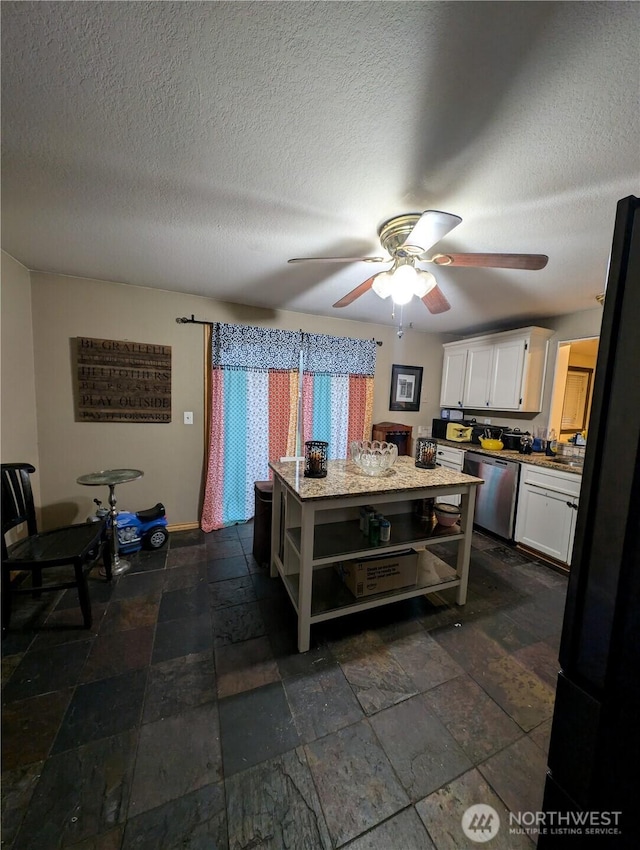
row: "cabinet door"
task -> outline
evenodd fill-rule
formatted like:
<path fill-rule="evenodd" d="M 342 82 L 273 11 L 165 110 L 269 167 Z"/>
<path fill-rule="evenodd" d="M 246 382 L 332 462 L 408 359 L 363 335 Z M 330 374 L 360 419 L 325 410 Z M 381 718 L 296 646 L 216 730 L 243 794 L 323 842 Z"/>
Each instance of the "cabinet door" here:
<path fill-rule="evenodd" d="M 463 400 L 466 407 L 477 408 L 487 407 L 489 402 L 490 379 L 492 373 L 493 345 L 483 345 L 468 348 L 467 365 L 464 396 Z"/>
<path fill-rule="evenodd" d="M 493 346 L 493 354 L 489 407 L 504 410 L 519 410 L 522 404 L 522 386 L 525 351 L 525 340 L 521 338 L 498 343 Z"/>
<path fill-rule="evenodd" d="M 461 502 L 461 494 L 450 494 L 438 497 L 437 501 L 459 506 Z M 437 460 L 437 464 L 442 467 L 459 473 L 462 471 L 461 467 L 457 464 L 440 458 Z"/>
<path fill-rule="evenodd" d="M 440 403 L 442 407 L 461 407 L 463 402 L 464 383 L 467 357 L 467 351 L 466 347 L 459 348 L 445 349 L 443 367 Z"/>
<path fill-rule="evenodd" d="M 568 563 L 570 548 L 577 510 L 569 505 L 578 503 L 573 497 L 524 483 L 520 490 L 515 539 L 535 550 L 548 555 L 563 563 Z"/>

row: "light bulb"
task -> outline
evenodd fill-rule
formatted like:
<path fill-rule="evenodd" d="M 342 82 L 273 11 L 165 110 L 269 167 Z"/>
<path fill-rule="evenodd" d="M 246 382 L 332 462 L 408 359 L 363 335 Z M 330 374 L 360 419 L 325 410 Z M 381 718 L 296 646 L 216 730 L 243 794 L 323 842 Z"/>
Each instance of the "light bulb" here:
<path fill-rule="evenodd" d="M 384 299 L 389 297 L 391 293 L 393 282 L 391 273 L 388 271 L 375 274 L 372 286 L 373 291 L 380 297 Z"/>
<path fill-rule="evenodd" d="M 393 273 L 392 280 L 393 287 L 392 294 L 393 302 L 398 305 L 403 305 L 408 303 L 413 296 L 417 278 L 415 267 L 406 264 L 401 266 Z"/>

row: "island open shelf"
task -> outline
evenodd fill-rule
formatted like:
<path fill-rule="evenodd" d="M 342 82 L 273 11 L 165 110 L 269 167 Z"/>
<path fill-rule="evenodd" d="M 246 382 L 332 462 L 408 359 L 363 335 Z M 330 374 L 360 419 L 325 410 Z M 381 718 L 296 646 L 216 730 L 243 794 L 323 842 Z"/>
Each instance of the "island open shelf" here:
<path fill-rule="evenodd" d="M 391 541 L 386 545 L 371 546 L 361 532 L 358 520 L 348 520 L 323 524 L 321 528 L 322 534 L 314 536 L 313 565 L 346 557 L 353 558 L 379 556 L 408 546 L 425 545 L 461 538 L 462 534 L 460 526 L 445 527 L 437 525 L 435 521 L 428 526 L 413 513 L 393 514 Z M 300 552 L 302 531 L 300 526 L 286 530 L 295 551 Z"/>
<path fill-rule="evenodd" d="M 434 470 L 417 469 L 411 457 L 400 457 L 389 475 L 380 478 L 363 475 L 351 461 L 329 460 L 327 477 L 322 479 L 304 478 L 302 463 L 294 461 L 270 463 L 274 473 L 272 520 L 271 575 L 282 579 L 298 617 L 298 648 L 302 653 L 309 649 L 311 624 L 417 596 L 456 587 L 456 603 L 464 605 L 466 598 L 475 491 L 481 479 L 439 467 Z M 409 585 L 382 593 L 355 597 L 334 568 L 336 563 L 388 556 L 409 549 L 419 551 L 417 580 Z M 452 493 L 461 493 L 461 518 L 459 524 L 448 528 L 424 522 L 413 509 L 417 500 L 433 498 Z M 391 539 L 388 544 L 373 547 L 359 529 L 359 510 L 363 505 L 372 505 L 391 520 Z M 456 568 L 451 567 L 429 550 L 430 546 L 444 540 L 457 542 Z"/>
<path fill-rule="evenodd" d="M 416 582 L 411 585 L 382 593 L 361 598 L 355 598 L 332 566 L 314 570 L 312 582 L 312 601 L 310 619 L 311 624 L 393 602 L 402 600 L 459 586 L 460 580 L 456 570 L 435 556 L 431 555 L 431 569 L 419 568 Z M 299 582 L 299 573 L 282 576 L 286 589 L 298 614 Z"/>

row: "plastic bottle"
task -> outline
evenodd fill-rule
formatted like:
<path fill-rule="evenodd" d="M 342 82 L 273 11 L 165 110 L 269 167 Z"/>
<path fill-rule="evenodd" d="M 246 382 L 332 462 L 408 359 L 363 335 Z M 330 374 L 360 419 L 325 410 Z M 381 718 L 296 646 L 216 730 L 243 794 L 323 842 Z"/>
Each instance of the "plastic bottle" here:
<path fill-rule="evenodd" d="M 375 516 L 371 516 L 369 520 L 369 544 L 372 546 L 379 545 L 380 541 L 380 522 Z"/>
<path fill-rule="evenodd" d="M 389 520 L 384 517 L 380 522 L 380 543 L 390 543 L 390 538 L 391 524 Z"/>

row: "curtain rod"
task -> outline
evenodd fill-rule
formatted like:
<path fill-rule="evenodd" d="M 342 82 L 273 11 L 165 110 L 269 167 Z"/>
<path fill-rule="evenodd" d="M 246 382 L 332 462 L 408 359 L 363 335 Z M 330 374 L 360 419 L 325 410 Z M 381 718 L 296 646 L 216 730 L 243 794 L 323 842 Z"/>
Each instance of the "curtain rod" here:
<path fill-rule="evenodd" d="M 177 317 L 175 321 L 180 324 L 189 323 L 195 324 L 206 325 L 213 327 L 215 323 L 214 322 L 206 321 L 195 319 L 194 314 L 192 314 L 190 318 L 184 317 Z M 380 340 L 375 340 L 375 338 L 372 338 L 376 345 L 381 347 L 384 343 Z M 304 334 L 304 332 L 301 328 L 299 333 Z"/>
<path fill-rule="evenodd" d="M 184 317 L 177 317 L 175 321 L 178 323 L 190 323 L 210 326 L 211 328 L 215 324 L 214 322 L 206 321 L 196 319 L 192 313 L 191 318 Z"/>

